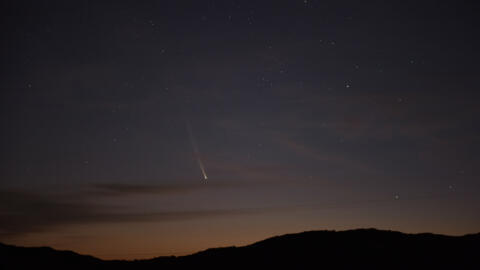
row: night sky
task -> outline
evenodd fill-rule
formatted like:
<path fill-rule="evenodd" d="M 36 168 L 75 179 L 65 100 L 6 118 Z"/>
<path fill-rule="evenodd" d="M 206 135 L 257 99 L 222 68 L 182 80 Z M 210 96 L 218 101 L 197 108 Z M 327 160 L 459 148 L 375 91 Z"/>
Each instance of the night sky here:
<path fill-rule="evenodd" d="M 322 1 L 318 0 L 272 1 L 110 1 L 10 1 L 1 2 L 0 191 L 0 242 L 25 246 L 50 246 L 106 258 L 136 258 L 186 254 L 212 247 L 248 244 L 274 235 L 321 229 L 341 230 L 368 227 L 414 232 L 428 232 L 457 235 L 480 231 L 480 109 L 479 4 L 474 1 Z"/>

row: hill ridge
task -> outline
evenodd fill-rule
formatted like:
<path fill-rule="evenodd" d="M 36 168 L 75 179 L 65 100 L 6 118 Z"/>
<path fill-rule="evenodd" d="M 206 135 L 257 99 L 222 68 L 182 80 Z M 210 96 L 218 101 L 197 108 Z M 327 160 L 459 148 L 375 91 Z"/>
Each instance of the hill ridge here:
<path fill-rule="evenodd" d="M 188 255 L 182 256 L 162 256 L 139 260 L 104 260 L 88 255 L 84 255 L 68 250 L 57 250 L 50 247 L 21 247 L 0 243 L 0 263 L 1 269 L 29 269 L 47 265 L 49 269 L 61 269 L 67 267 L 71 269 L 83 269 L 87 267 L 91 269 L 155 269 L 161 267 L 168 269 L 187 269 L 192 267 L 205 266 L 216 269 L 228 268 L 232 269 L 264 267 L 300 267 L 318 264 L 339 269 L 347 269 L 360 266 L 372 269 L 407 267 L 411 269 L 430 268 L 434 266 L 438 269 L 454 268 L 459 269 L 476 269 L 469 266 L 477 266 L 475 250 L 480 250 L 480 233 L 468 234 L 460 236 L 452 236 L 429 233 L 406 233 L 389 230 L 380 230 L 373 228 L 364 228 L 340 231 L 332 230 L 315 230 L 292 233 L 270 237 L 244 246 L 234 246 L 211 248 Z M 396 266 L 389 265 L 395 261 Z"/>

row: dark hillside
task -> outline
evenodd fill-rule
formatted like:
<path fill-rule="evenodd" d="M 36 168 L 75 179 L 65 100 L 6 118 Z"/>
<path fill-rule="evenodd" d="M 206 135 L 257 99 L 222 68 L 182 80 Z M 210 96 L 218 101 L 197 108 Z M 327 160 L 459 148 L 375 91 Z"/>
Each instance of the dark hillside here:
<path fill-rule="evenodd" d="M 391 231 L 384 231 L 372 229 L 360 229 L 356 230 L 338 232 L 332 231 L 313 231 L 274 237 L 243 247 L 231 247 L 210 249 L 187 256 L 177 257 L 160 257 L 148 260 L 124 261 L 104 261 L 90 256 L 80 255 L 70 251 L 59 251 L 44 247 L 36 248 L 27 248 L 4 245 L 0 246 L 1 269 L 190 269 L 199 267 L 203 269 L 270 269 L 277 268 L 308 269 L 312 268 L 349 269 L 479 269 L 480 265 L 477 256 L 480 249 L 480 234 L 469 235 L 457 237 L 431 234 L 407 234 Z"/>

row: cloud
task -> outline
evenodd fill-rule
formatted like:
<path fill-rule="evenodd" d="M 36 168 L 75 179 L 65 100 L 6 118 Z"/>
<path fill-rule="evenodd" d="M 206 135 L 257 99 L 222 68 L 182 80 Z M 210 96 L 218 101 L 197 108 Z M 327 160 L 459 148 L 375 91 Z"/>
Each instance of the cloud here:
<path fill-rule="evenodd" d="M 84 203 L 72 202 L 61 199 L 20 191 L 2 190 L 0 193 L 0 229 L 1 235 L 12 235 L 28 232 L 39 231 L 52 226 L 78 222 L 97 216 L 97 208 L 92 207 Z"/>
<path fill-rule="evenodd" d="M 204 185 L 181 185 L 177 184 L 175 185 L 171 184 L 159 185 L 136 185 L 130 184 L 108 183 L 103 184 L 97 184 L 93 185 L 94 192 L 101 195 L 109 195 L 150 194 L 158 194 L 162 195 L 187 193 L 204 188 Z M 213 186 L 215 187 L 217 185 L 210 185 L 210 187 Z"/>
<path fill-rule="evenodd" d="M 218 217 L 233 215 L 254 214 L 262 211 L 262 209 L 197 209 L 173 211 L 153 211 L 151 212 L 133 211 L 126 212 L 117 207 L 104 205 L 90 202 L 78 196 L 69 197 L 54 195 L 53 194 L 45 195 L 23 191 L 13 190 L 0 190 L 0 237 L 11 237 L 31 233 L 51 230 L 66 225 L 111 222 L 161 222 Z M 128 194 L 138 192 L 151 191 L 146 187 L 132 186 L 111 185 L 105 188 L 119 192 Z M 157 188 L 157 191 L 165 192 L 178 191 L 177 189 L 169 189 Z"/>
<path fill-rule="evenodd" d="M 134 184 L 112 183 L 93 184 L 90 188 L 91 195 L 98 196 L 114 196 L 137 195 L 173 195 L 190 193 L 202 190 L 223 189 L 243 187 L 248 187 L 257 183 L 248 182 L 244 181 L 240 182 L 236 181 L 210 181 L 207 183 L 198 181 L 197 183 L 188 183 L 179 184 L 181 183 L 158 184 L 153 185 L 149 184 Z"/>

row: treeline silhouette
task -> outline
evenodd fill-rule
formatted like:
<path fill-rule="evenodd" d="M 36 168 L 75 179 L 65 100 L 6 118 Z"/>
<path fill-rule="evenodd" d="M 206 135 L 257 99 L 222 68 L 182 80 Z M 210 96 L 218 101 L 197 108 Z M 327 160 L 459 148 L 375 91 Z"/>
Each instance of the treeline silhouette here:
<path fill-rule="evenodd" d="M 301 269 L 480 269 L 480 233 L 462 236 L 448 236 L 425 233 L 421 234 L 408 234 L 392 231 L 385 231 L 373 229 L 359 229 L 346 231 L 313 231 L 274 237 L 243 247 L 236 247 L 214 248 L 186 256 L 157 257 L 152 259 L 127 261 L 116 260 L 110 261 L 103 260 L 90 256 L 80 255 L 70 251 L 58 251 L 47 247 L 29 248 L 0 244 L 0 269 L 160 269 Z"/>

